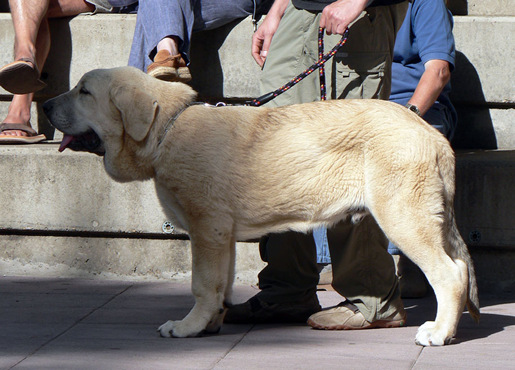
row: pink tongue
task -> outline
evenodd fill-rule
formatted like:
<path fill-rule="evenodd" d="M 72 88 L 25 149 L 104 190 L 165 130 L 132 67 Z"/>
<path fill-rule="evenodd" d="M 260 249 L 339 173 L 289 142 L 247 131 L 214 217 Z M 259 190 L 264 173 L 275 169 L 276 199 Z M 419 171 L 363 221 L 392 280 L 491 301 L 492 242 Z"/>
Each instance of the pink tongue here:
<path fill-rule="evenodd" d="M 60 146 L 59 148 L 59 152 L 60 152 L 64 151 L 69 144 L 74 140 L 74 137 L 71 135 L 69 135 L 65 134 L 62 141 Z"/>

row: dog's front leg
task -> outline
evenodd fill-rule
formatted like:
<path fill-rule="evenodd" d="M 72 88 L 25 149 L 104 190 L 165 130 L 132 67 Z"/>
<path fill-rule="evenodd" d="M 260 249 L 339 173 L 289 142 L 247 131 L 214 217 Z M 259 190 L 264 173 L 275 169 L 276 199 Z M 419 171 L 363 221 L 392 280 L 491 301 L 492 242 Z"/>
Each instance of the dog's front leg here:
<path fill-rule="evenodd" d="M 221 233 L 217 230 L 217 236 L 210 233 L 202 233 L 202 235 L 190 233 L 192 252 L 192 291 L 195 298 L 195 305 L 183 320 L 175 321 L 168 321 L 160 326 L 158 330 L 163 337 L 188 337 L 197 336 L 205 331 L 210 332 L 218 332 L 222 324 L 224 309 L 223 305 L 229 282 L 229 271 L 234 271 L 230 264 L 235 262 L 231 257 L 231 242 L 232 238 L 229 234 Z"/>

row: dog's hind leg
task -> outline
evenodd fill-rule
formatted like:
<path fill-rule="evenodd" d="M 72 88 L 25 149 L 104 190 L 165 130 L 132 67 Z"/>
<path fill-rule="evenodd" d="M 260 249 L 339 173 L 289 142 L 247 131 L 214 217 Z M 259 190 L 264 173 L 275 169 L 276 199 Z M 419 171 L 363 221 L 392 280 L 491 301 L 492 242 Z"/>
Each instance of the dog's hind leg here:
<path fill-rule="evenodd" d="M 429 321 L 422 325 L 419 329 L 416 336 L 416 343 L 425 346 L 438 346 L 450 343 L 456 332 L 457 327 L 464 308 L 467 295 L 468 275 L 466 264 L 460 260 L 454 260 L 446 255 L 440 255 L 435 257 L 431 263 L 440 263 L 439 267 L 430 266 L 426 263 L 422 262 L 418 263 L 434 290 L 437 301 L 437 314 L 434 322 Z"/>
<path fill-rule="evenodd" d="M 426 220 L 418 220 L 414 224 L 408 225 L 408 229 L 394 231 L 390 228 L 384 230 L 389 238 L 415 263 L 421 268 L 434 290 L 438 305 L 436 318 L 434 322 L 427 322 L 419 328 L 416 338 L 416 344 L 437 346 L 448 344 L 454 335 L 465 304 L 467 293 L 468 276 L 467 265 L 459 259 L 453 260 L 445 251 L 444 242 L 441 228 L 438 221 Z"/>
<path fill-rule="evenodd" d="M 450 342 L 455 334 L 459 319 L 462 315 L 469 287 L 469 262 L 464 258 L 465 254 L 457 246 L 452 236 L 454 185 L 454 156 L 449 146 L 442 144 L 432 155 L 430 151 L 417 151 L 411 146 L 406 147 L 406 152 L 395 153 L 396 162 L 392 163 L 371 160 L 368 168 L 366 193 L 367 206 L 381 228 L 392 242 L 415 263 L 421 268 L 434 290 L 438 304 L 435 322 L 428 322 L 421 326 L 416 337 L 416 342 L 421 345 L 439 346 Z M 427 149 L 433 144 L 428 142 Z M 388 155 L 380 158 L 390 158 Z"/>
<path fill-rule="evenodd" d="M 421 268 L 434 290 L 438 305 L 436 318 L 434 322 L 427 322 L 419 328 L 416 338 L 417 344 L 424 345 L 440 346 L 449 343 L 454 335 L 467 298 L 468 273 L 466 263 L 459 259 L 453 258 L 445 252 L 448 248 L 444 221 L 440 215 L 431 214 L 426 208 L 423 212 L 419 209 L 415 212 L 405 210 L 394 218 L 379 217 L 377 221 L 389 239 L 416 264 Z M 401 201 L 400 204 L 407 204 Z"/>
<path fill-rule="evenodd" d="M 205 227 L 196 226 L 190 234 L 192 253 L 192 291 L 195 298 L 195 305 L 185 318 L 179 321 L 169 321 L 162 325 L 158 330 L 163 337 L 189 337 L 196 336 L 205 331 L 210 332 L 218 332 L 222 324 L 224 309 L 223 304 L 229 282 L 228 273 L 231 269 L 230 265 L 232 260 L 230 251 L 232 238 L 232 233 L 217 226 L 213 226 L 214 222 Z"/>
<path fill-rule="evenodd" d="M 421 207 L 429 216 L 427 226 L 433 227 L 427 230 L 434 230 L 436 247 L 432 252 L 438 254 L 434 261 L 414 258 L 425 273 L 434 289 L 438 305 L 437 317 L 434 322 L 428 322 L 420 327 L 416 337 L 416 342 L 421 345 L 441 345 L 449 342 L 454 334 L 466 303 L 470 314 L 475 320 L 479 321 L 479 303 L 474 269 L 472 261 L 466 245 L 458 231 L 455 220 L 454 209 L 454 157 L 440 152 L 437 158 L 439 175 L 433 183 L 440 190 L 435 192 L 433 187 L 433 196 L 426 197 L 424 202 L 420 202 Z M 435 208 L 442 208 L 437 213 Z"/>

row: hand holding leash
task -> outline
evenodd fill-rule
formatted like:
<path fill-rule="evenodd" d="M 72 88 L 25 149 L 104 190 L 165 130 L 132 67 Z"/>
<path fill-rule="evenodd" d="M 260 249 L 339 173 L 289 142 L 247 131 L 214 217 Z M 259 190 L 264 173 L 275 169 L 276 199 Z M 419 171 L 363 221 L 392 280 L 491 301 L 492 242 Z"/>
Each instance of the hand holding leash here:
<path fill-rule="evenodd" d="M 320 27 L 325 29 L 328 35 L 335 34 L 343 35 L 351 23 L 358 18 L 358 17 L 365 8 L 369 0 L 338 0 L 328 5 L 323 9 L 320 21 Z"/>
<path fill-rule="evenodd" d="M 268 102 L 286 91 L 326 63 L 330 58 L 334 56 L 339 49 L 346 43 L 348 34 L 348 29 L 346 29 L 340 41 L 327 54 L 323 55 L 323 33 L 324 29 L 320 26 L 318 35 L 319 45 L 319 60 L 303 72 L 278 89 L 263 95 L 253 100 L 246 103 L 246 105 L 255 106 L 260 106 Z M 325 100 L 325 76 L 322 69 L 321 78 L 321 100 Z"/>

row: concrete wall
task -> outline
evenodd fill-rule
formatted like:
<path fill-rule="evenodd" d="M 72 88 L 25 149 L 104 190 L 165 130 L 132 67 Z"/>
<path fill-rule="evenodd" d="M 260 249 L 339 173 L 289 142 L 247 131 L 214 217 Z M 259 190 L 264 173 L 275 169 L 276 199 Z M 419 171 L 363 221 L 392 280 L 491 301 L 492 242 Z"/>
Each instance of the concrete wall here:
<path fill-rule="evenodd" d="M 515 16 L 515 6 L 508 0 L 447 0 L 447 5 L 454 15 L 469 15 L 492 16 Z"/>

